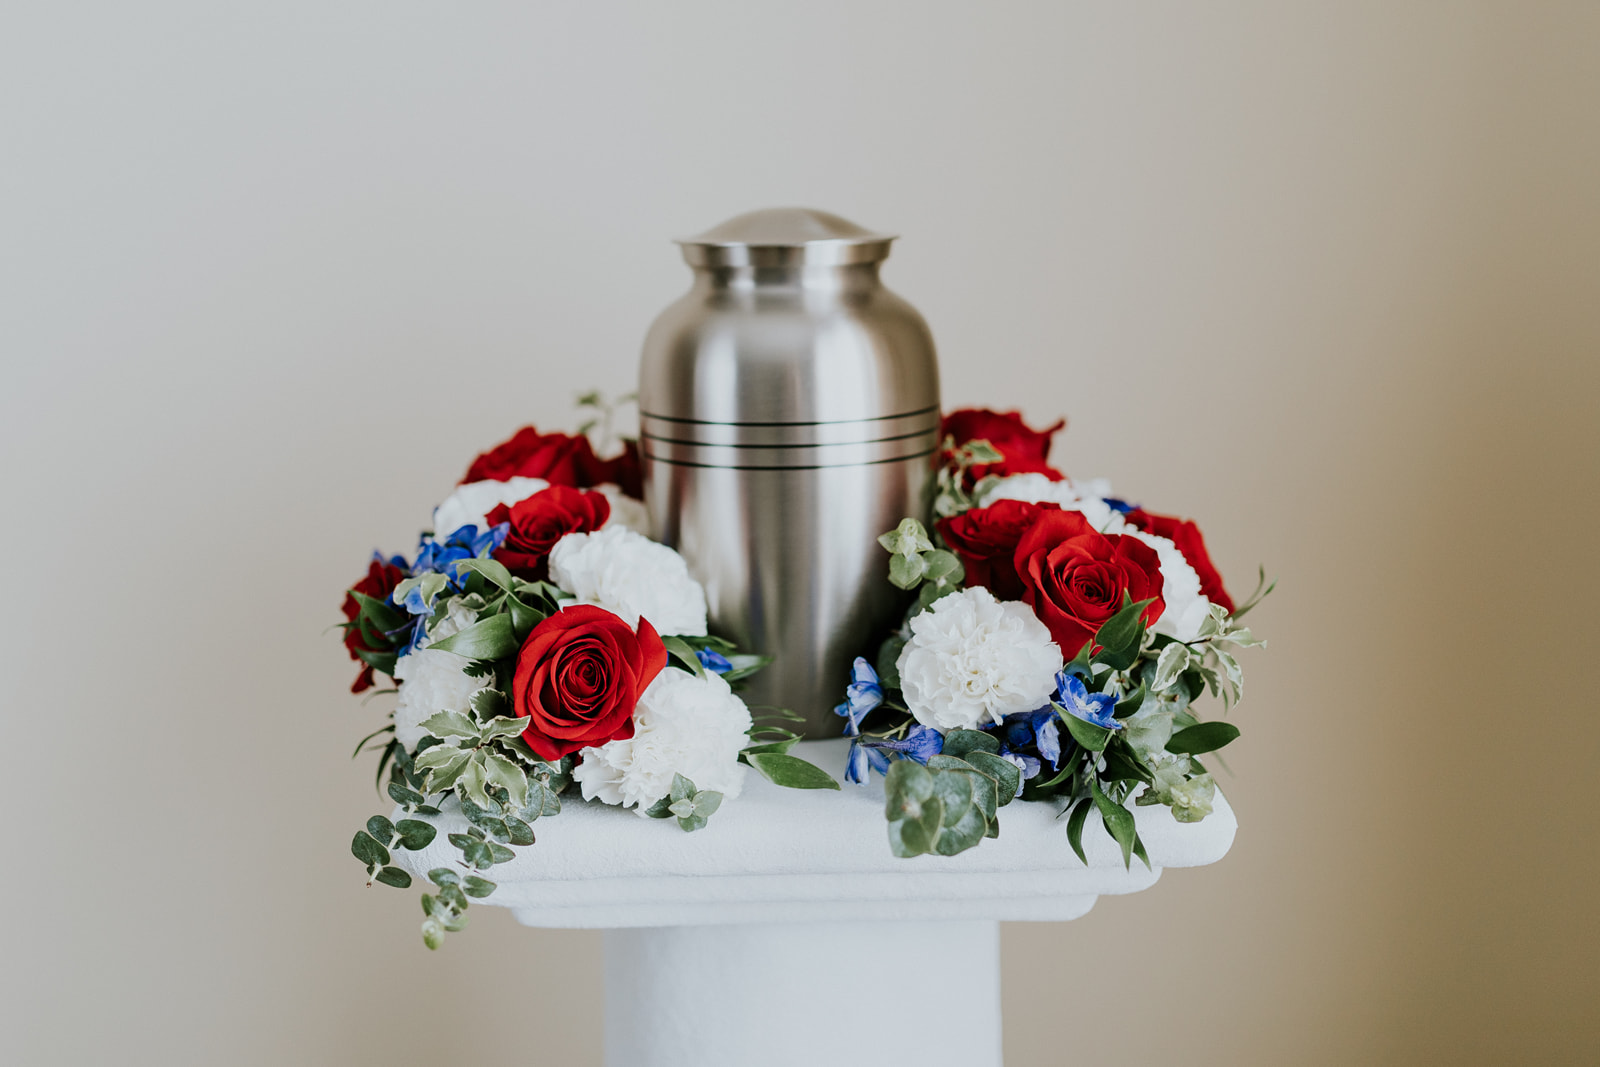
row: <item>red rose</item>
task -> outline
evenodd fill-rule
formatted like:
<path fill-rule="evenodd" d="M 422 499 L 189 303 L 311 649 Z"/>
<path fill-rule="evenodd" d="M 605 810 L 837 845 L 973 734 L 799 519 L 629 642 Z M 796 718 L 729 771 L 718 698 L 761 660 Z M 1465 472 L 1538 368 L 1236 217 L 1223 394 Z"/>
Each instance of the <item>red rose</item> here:
<path fill-rule="evenodd" d="M 956 448 L 972 440 L 986 440 L 1004 456 L 1000 463 L 975 465 L 968 470 L 973 483 L 990 474 L 1004 476 L 1025 473 L 1043 473 L 1052 480 L 1062 480 L 1063 474 L 1047 463 L 1053 435 L 1065 426 L 1064 418 L 1044 430 L 1034 431 L 1023 422 L 1020 412 L 996 412 L 985 409 L 961 409 L 944 415 L 941 426 L 941 437 L 953 437 Z"/>
<path fill-rule="evenodd" d="M 972 509 L 955 516 L 939 520 L 936 525 L 948 546 L 961 560 L 965 569 L 965 586 L 985 586 L 1000 600 L 1022 599 L 1023 587 L 1018 577 L 1014 561 L 1015 550 L 1023 534 L 1045 510 L 1060 510 L 1054 503 L 1037 504 L 1005 499 L 984 508 Z"/>
<path fill-rule="evenodd" d="M 643 500 L 642 475 L 637 443 L 633 440 L 624 440 L 622 453 L 610 460 L 598 460 L 597 477 L 596 483 L 609 481 L 618 485 L 625 494 L 635 499 Z"/>
<path fill-rule="evenodd" d="M 404 571 L 376 556 L 369 565 L 368 575 L 356 583 L 346 595 L 341 609 L 352 624 L 359 619 L 362 609 L 353 594 L 357 593 L 381 601 L 387 601 L 392 591 L 405 577 Z M 360 652 L 379 653 L 392 651 L 392 644 L 381 634 L 370 630 L 364 633 L 362 627 L 353 625 L 345 628 L 344 643 L 351 658 L 365 665 L 350 689 L 356 694 L 374 685 L 374 668 L 362 660 Z"/>
<path fill-rule="evenodd" d="M 1166 607 L 1161 597 L 1163 579 L 1155 550 L 1133 537 L 1100 534 L 1077 511 L 1045 510 L 1022 536 L 1013 559 L 1024 590 L 1023 598 L 1049 630 L 1065 657 L 1071 659 L 1123 605 L 1125 595 L 1134 601 L 1155 598 L 1142 614 L 1147 626 L 1159 618 Z"/>
<path fill-rule="evenodd" d="M 511 438 L 475 458 L 461 484 L 482 480 L 504 481 L 514 477 L 537 477 L 555 484 L 583 488 L 601 481 L 593 477 L 600 465 L 586 436 L 560 433 L 541 434 L 532 425 L 516 432 Z"/>
<path fill-rule="evenodd" d="M 1231 613 L 1236 605 L 1225 589 L 1219 572 L 1210 558 L 1201 533 L 1192 521 L 1147 512 L 1141 509 L 1136 509 L 1125 515 L 1126 521 L 1138 529 L 1173 541 L 1185 559 L 1195 570 L 1200 580 L 1202 594 L 1213 603 L 1220 604 Z"/>
<path fill-rule="evenodd" d="M 521 736 L 541 758 L 553 761 L 579 749 L 634 736 L 633 713 L 639 696 L 667 663 L 667 652 L 658 634 L 647 620 L 640 618 L 637 633 L 615 614 L 595 606 L 577 605 L 559 611 L 537 625 L 519 650 L 511 695 L 516 715 L 530 720 Z"/>
<path fill-rule="evenodd" d="M 513 574 L 531 580 L 540 580 L 547 576 L 549 552 L 564 535 L 575 532 L 590 532 L 600 529 L 610 515 L 610 503 L 603 494 L 575 489 L 562 485 L 553 485 L 511 506 L 497 505 L 485 518 L 491 526 L 509 521 L 511 528 L 504 542 L 493 554 L 493 558 L 505 565 Z"/>

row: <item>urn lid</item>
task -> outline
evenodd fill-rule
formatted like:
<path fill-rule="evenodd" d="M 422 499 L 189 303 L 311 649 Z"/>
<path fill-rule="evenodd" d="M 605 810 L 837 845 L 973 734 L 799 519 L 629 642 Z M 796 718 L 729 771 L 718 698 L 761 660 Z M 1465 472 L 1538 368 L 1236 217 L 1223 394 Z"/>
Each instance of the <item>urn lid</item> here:
<path fill-rule="evenodd" d="M 842 265 L 876 262 L 886 258 L 895 235 L 874 232 L 836 215 L 808 208 L 771 208 L 739 215 L 695 236 L 677 239 L 687 263 L 699 267 Z"/>

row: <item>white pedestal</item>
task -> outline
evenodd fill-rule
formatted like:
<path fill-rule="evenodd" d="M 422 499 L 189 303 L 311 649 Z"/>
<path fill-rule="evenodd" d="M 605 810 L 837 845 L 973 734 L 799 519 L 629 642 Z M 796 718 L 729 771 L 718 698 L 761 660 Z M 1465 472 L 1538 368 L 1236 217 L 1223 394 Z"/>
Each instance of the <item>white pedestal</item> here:
<path fill-rule="evenodd" d="M 1153 885 L 1164 868 L 1212 864 L 1227 852 L 1238 826 L 1220 792 L 1212 816 L 1196 824 L 1178 824 L 1163 806 L 1135 808 L 1135 818 L 1152 864 L 1124 868 L 1119 848 L 1094 817 L 1084 829 L 1087 866 L 1072 852 L 1053 804 L 1014 802 L 1000 812 L 1000 836 L 958 856 L 897 859 L 888 850 L 881 779 L 840 792 L 782 790 L 750 771 L 743 796 L 724 805 L 703 831 L 685 835 L 670 822 L 643 819 L 629 811 L 566 799 L 561 815 L 535 823 L 536 844 L 488 873 L 500 888 L 483 903 L 508 907 L 530 926 L 607 929 L 608 1063 L 638 1066 L 823 1063 L 842 1053 L 853 1063 L 889 1046 L 927 1041 L 927 1050 L 903 1057 L 924 1067 L 999 1063 L 998 921 L 1059 921 L 1081 917 L 1100 895 L 1134 893 Z M 448 809 L 434 820 L 442 833 L 422 852 L 396 851 L 394 860 L 416 875 L 459 861 L 444 833 L 463 830 L 466 820 Z M 842 777 L 846 741 L 804 742 L 795 753 Z M 954 1037 L 938 1016 L 938 1004 L 974 1004 L 970 1035 Z M 805 1006 L 804 1022 L 773 1048 L 774 1021 L 793 1006 Z M 896 983 L 902 966 L 925 979 Z"/>
<path fill-rule="evenodd" d="M 998 922 L 984 920 L 934 922 L 751 924 L 611 930 L 605 934 L 606 1067 L 802 1067 L 869 1062 L 996 1067 L 1002 1062 Z M 778 1024 L 786 1007 L 804 1007 L 798 1027 Z"/>

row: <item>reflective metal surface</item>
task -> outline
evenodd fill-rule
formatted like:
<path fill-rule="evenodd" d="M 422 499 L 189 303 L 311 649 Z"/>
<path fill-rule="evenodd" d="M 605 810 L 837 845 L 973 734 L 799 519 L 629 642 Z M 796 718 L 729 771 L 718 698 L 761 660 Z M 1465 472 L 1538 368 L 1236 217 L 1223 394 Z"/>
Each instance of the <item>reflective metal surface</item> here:
<path fill-rule="evenodd" d="M 805 716 L 808 737 L 836 736 L 843 721 L 830 711 L 842 698 L 853 656 L 875 653 L 877 643 L 897 622 L 907 599 L 886 582 L 888 558 L 875 539 L 907 515 L 926 516 L 939 420 L 938 375 L 932 339 L 919 313 L 880 284 L 877 270 L 893 239 L 819 211 L 780 209 L 743 215 L 680 245 L 696 276 L 689 292 L 659 316 L 645 340 L 639 394 L 645 490 L 656 537 L 679 549 L 708 592 L 713 630 L 778 660 L 750 682 L 749 703 L 789 707 Z"/>

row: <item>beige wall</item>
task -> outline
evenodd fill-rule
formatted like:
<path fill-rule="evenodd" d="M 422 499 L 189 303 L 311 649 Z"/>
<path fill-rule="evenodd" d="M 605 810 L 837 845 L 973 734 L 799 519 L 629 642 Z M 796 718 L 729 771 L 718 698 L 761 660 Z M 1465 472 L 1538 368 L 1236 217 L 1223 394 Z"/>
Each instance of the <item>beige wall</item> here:
<path fill-rule="evenodd" d="M 688 277 L 666 239 L 755 206 L 804 202 L 904 234 L 886 278 L 927 313 L 941 349 L 947 399 L 1071 416 L 1057 456 L 1074 475 L 1107 475 L 1126 494 L 1200 519 L 1235 590 L 1264 562 L 1282 584 L 1257 621 L 1273 646 L 1255 656 L 1226 788 L 1242 823 L 1234 853 L 1215 869 L 1173 872 L 1146 895 L 1103 901 L 1079 923 L 1006 928 L 1007 1045 L 1012 1062 L 1321 1063 L 1591 1062 L 1600 1057 L 1594 675 L 1600 389 L 1600 9 L 1592 4 L 947 5 L 813 2 L 802 5 L 579 5 L 257 4 L 249 15 L 206 4 L 11 7 L 0 21 L 0 318 L 8 592 L 4 622 L 7 828 L 0 1037 L 8 1062 L 465 1063 L 448 1049 L 470 1031 L 486 1063 L 598 1063 L 599 934 L 525 931 L 491 908 L 436 955 L 419 946 L 415 894 L 363 889 L 345 843 L 375 797 L 347 749 L 382 713 L 341 693 L 352 671 L 326 626 L 372 545 L 400 551 L 474 450 L 527 420 L 560 426 L 578 389 L 627 387 L 644 327 Z M 799 1018 L 871 1006 L 867 945 Z"/>

